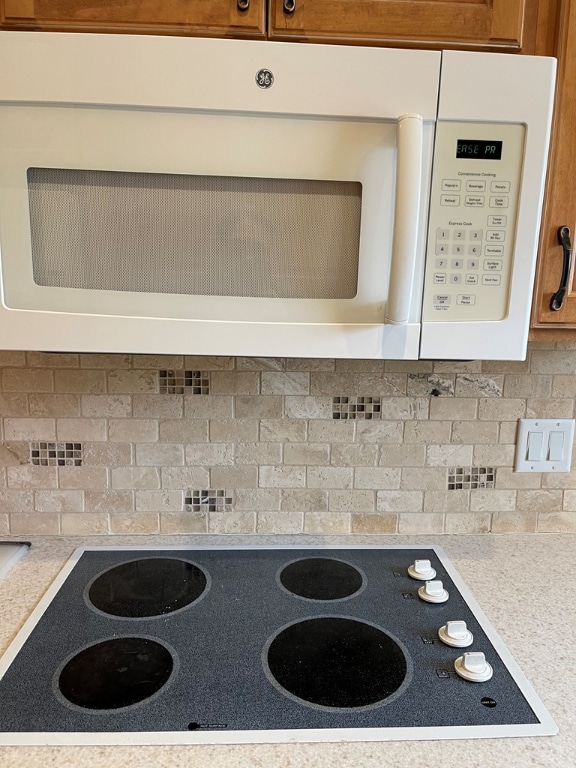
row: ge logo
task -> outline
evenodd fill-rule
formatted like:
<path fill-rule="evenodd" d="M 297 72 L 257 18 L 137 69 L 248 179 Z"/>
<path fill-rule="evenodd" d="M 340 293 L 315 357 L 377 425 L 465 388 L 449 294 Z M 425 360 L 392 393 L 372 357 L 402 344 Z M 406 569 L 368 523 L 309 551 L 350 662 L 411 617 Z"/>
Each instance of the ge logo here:
<path fill-rule="evenodd" d="M 267 89 L 271 87 L 274 81 L 274 77 L 272 72 L 267 69 L 260 69 L 257 73 L 255 79 L 258 86 L 263 89 Z"/>

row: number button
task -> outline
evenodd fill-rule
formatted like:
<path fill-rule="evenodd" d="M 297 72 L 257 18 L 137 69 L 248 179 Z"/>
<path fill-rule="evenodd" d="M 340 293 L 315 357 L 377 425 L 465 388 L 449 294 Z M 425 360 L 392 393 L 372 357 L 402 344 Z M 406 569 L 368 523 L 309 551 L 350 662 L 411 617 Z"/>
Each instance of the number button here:
<path fill-rule="evenodd" d="M 483 236 L 483 230 L 479 229 L 481 230 L 471 230 L 469 234 L 469 239 L 473 241 L 481 241 Z"/>
<path fill-rule="evenodd" d="M 448 253 L 448 245 L 440 243 L 437 243 L 435 247 L 435 254 L 438 255 L 443 255 Z"/>
<path fill-rule="evenodd" d="M 456 244 L 458 245 L 453 245 L 452 250 L 452 254 L 455 255 L 462 255 L 464 252 L 464 245 Z"/>
<path fill-rule="evenodd" d="M 462 275 L 455 273 L 457 274 L 451 274 L 450 277 L 450 283 L 453 284 L 460 284 L 462 281 Z"/>
<path fill-rule="evenodd" d="M 468 254 L 471 255 L 480 255 L 481 249 L 481 245 L 470 245 L 468 248 Z"/>
<path fill-rule="evenodd" d="M 457 229 L 458 230 L 454 230 L 454 240 L 461 240 L 465 239 L 465 230 Z"/>

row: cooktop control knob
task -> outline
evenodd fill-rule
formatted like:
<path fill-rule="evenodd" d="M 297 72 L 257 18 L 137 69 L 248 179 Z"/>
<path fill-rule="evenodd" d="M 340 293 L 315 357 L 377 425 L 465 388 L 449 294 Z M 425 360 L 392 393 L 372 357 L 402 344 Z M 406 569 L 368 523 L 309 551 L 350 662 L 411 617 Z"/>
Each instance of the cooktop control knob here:
<path fill-rule="evenodd" d="M 418 589 L 418 594 L 421 599 L 427 602 L 434 603 L 442 603 L 447 601 L 449 597 L 448 592 L 444 589 L 442 581 L 436 580 L 428 581 Z"/>
<path fill-rule="evenodd" d="M 408 567 L 408 575 L 417 580 L 428 581 L 434 579 L 436 575 L 436 571 L 431 566 L 430 560 L 416 560 L 413 564 Z"/>
<path fill-rule="evenodd" d="M 461 648 L 470 646 L 473 641 L 473 634 L 468 630 L 465 621 L 449 621 L 438 630 L 438 635 L 441 641 L 447 645 L 454 647 Z"/>
<path fill-rule="evenodd" d="M 493 670 L 490 664 L 486 661 L 484 653 L 480 652 L 466 652 L 455 661 L 454 665 L 456 673 L 463 678 L 472 682 L 484 682 L 489 680 L 493 675 Z"/>

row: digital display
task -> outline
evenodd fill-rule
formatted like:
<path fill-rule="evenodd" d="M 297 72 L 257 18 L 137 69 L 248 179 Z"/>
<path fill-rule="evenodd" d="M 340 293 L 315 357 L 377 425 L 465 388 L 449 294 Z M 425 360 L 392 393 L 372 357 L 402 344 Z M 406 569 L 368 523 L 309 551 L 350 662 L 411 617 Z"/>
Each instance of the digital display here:
<path fill-rule="evenodd" d="M 501 160 L 502 152 L 503 141 L 492 141 L 473 139 L 475 140 L 457 140 L 456 158 Z"/>

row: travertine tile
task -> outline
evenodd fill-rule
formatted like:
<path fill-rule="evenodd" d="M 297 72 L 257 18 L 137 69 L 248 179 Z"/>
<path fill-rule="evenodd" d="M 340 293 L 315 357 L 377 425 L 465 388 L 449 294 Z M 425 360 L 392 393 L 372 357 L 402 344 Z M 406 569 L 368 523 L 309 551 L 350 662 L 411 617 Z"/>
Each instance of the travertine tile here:
<path fill-rule="evenodd" d="M 432 534 L 444 532 L 445 518 L 444 513 L 420 513 L 416 514 L 408 513 L 400 513 L 398 524 L 398 533 L 403 534 Z"/>
<path fill-rule="evenodd" d="M 478 360 L 472 360 L 468 361 L 434 361 L 433 366 L 434 372 L 440 374 L 453 374 L 451 373 L 462 374 L 467 373 L 471 374 L 480 373 L 482 370 L 482 362 Z"/>
<path fill-rule="evenodd" d="M 135 493 L 135 506 L 136 512 L 182 512 L 184 503 L 184 492 L 181 490 L 137 490 Z"/>
<path fill-rule="evenodd" d="M 242 464 L 265 465 L 274 465 L 282 463 L 282 443 L 278 442 L 261 442 L 259 443 L 240 443 L 235 445 L 235 462 L 240 465 Z"/>
<path fill-rule="evenodd" d="M 254 395 L 259 393 L 260 383 L 258 372 L 232 371 L 216 371 L 211 374 L 210 383 L 210 390 L 213 395 Z"/>
<path fill-rule="evenodd" d="M 381 416 L 383 420 L 389 420 L 420 419 L 428 417 L 429 407 L 429 399 L 421 397 L 389 397 L 382 400 L 382 407 Z"/>
<path fill-rule="evenodd" d="M 526 401 L 522 399 L 490 398 L 481 398 L 478 402 L 478 417 L 480 420 L 495 421 L 507 421 L 519 419 L 524 417 L 526 412 Z"/>
<path fill-rule="evenodd" d="M 84 353 L 80 355 L 80 367 L 88 369 L 127 369 L 131 367 L 132 363 L 132 356 L 127 354 L 89 353 Z"/>
<path fill-rule="evenodd" d="M 416 420 L 403 422 L 404 426 L 404 436 L 403 441 L 405 444 L 416 443 L 426 444 L 433 443 L 446 443 L 450 442 L 452 422 L 448 421 L 420 421 Z M 401 437 L 398 442 L 403 442 Z"/>
<path fill-rule="evenodd" d="M 401 470 L 397 468 L 381 467 L 358 467 L 354 469 L 354 487 L 361 489 L 373 489 L 377 490 L 386 489 L 398 489 L 400 486 Z"/>
<path fill-rule="evenodd" d="M 373 490 L 330 490 L 328 493 L 328 508 L 330 512 L 372 512 L 376 509 L 375 498 L 376 495 Z"/>
<path fill-rule="evenodd" d="M 283 371 L 286 367 L 286 362 L 284 358 L 270 358 L 248 357 L 238 357 L 236 360 L 236 366 L 237 370 L 277 371 Z"/>
<path fill-rule="evenodd" d="M 402 373 L 394 373 L 389 372 L 382 374 L 374 374 L 366 373 L 357 375 L 357 384 L 356 388 L 359 395 L 370 396 L 381 396 L 386 398 L 393 397 L 401 397 L 407 395 L 407 375 Z"/>
<path fill-rule="evenodd" d="M 475 466 L 511 467 L 514 464 L 515 446 L 509 445 L 496 444 L 494 445 L 478 445 L 474 446 L 473 457 L 473 462 Z"/>
<path fill-rule="evenodd" d="M 443 421 L 452 421 L 473 420 L 477 418 L 478 408 L 478 400 L 474 398 L 455 398 L 431 398 L 430 403 L 430 420 L 442 422 Z"/>
<path fill-rule="evenodd" d="M 350 372 L 354 373 L 369 372 L 374 372 L 379 373 L 385 370 L 383 360 L 363 359 L 336 359 L 334 368 L 336 372 Z"/>
<path fill-rule="evenodd" d="M 430 445 L 426 446 L 426 464 L 430 466 L 445 466 L 472 465 L 473 446 L 469 445 L 448 444 L 446 445 Z"/>
<path fill-rule="evenodd" d="M 322 443 L 287 443 L 284 448 L 284 463 L 288 465 L 311 465 L 313 466 L 326 465 L 330 463 L 330 445 Z"/>
<path fill-rule="evenodd" d="M 182 490 L 189 489 L 206 489 L 210 487 L 210 477 L 209 472 L 206 468 L 200 467 L 163 467 L 161 470 L 161 487 L 167 489 L 177 489 Z M 154 486 L 149 486 L 150 489 L 154 489 Z"/>
<path fill-rule="evenodd" d="M 6 472 L 8 488 L 29 490 L 32 489 L 49 489 L 58 487 L 58 471 L 57 467 L 26 465 L 12 466 L 7 467 Z"/>
<path fill-rule="evenodd" d="M 442 377 L 437 374 L 429 373 L 412 373 L 408 375 L 407 388 L 407 394 L 411 396 L 420 396 L 449 397 L 454 395 L 454 389 L 455 377 Z"/>
<path fill-rule="evenodd" d="M 288 418 L 311 419 L 332 419 L 332 397 L 296 396 L 290 395 L 285 397 L 285 413 Z"/>
<path fill-rule="evenodd" d="M 329 467 L 308 467 L 306 471 L 306 483 L 309 488 L 344 489 L 348 489 L 353 487 L 354 469 L 346 467 Z M 362 488 L 367 486 L 358 486 Z"/>
<path fill-rule="evenodd" d="M 303 358 L 286 358 L 286 370 L 303 371 L 333 371 L 335 368 L 335 360 L 331 359 Z"/>
<path fill-rule="evenodd" d="M 18 368 L 2 368 L 0 376 L 1 387 L 3 392 L 17 392 L 46 393 L 54 391 L 54 373 L 50 370 Z"/>
<path fill-rule="evenodd" d="M 260 440 L 268 442 L 301 442 L 305 440 L 308 432 L 308 424 L 305 420 L 287 419 L 263 419 L 260 423 Z M 318 441 L 315 437 L 313 441 Z"/>
<path fill-rule="evenodd" d="M 262 372 L 261 377 L 261 391 L 263 395 L 308 395 L 310 392 L 310 374 L 303 372 Z"/>
<path fill-rule="evenodd" d="M 94 442 L 83 442 L 82 463 L 85 467 L 95 466 L 112 468 L 122 466 L 130 466 L 133 462 L 133 445 L 126 443 Z"/>
<path fill-rule="evenodd" d="M 547 350 L 533 349 L 531 352 L 531 373 L 536 374 L 563 374 L 574 375 L 576 372 L 576 350 L 573 346 L 572 349 L 552 350 Z"/>
<path fill-rule="evenodd" d="M 225 512 L 221 513 L 217 512 L 210 512 L 208 518 L 208 532 L 216 534 L 241 534 L 254 533 L 256 530 L 256 517 L 255 513 L 246 511 L 247 512 L 237 512 L 231 513 Z"/>
<path fill-rule="evenodd" d="M 526 418 L 574 418 L 574 401 L 571 399 L 551 399 L 531 399 L 527 400 L 526 409 Z"/>
<path fill-rule="evenodd" d="M 461 398 L 468 397 L 481 398 L 502 397 L 504 376 L 494 376 L 490 377 L 473 374 L 461 374 L 456 376 L 455 392 L 455 396 Z"/>
<path fill-rule="evenodd" d="M 245 488 L 247 489 L 240 488 L 235 491 L 234 498 L 234 509 L 237 511 L 278 511 L 280 507 L 281 493 L 286 492 L 275 488 Z"/>
<path fill-rule="evenodd" d="M 361 420 L 356 423 L 356 441 L 360 443 L 364 442 L 368 443 L 389 444 L 398 444 L 402 442 L 403 428 L 403 421 L 375 421 L 371 420 L 367 421 Z M 351 422 L 345 422 L 341 427 L 352 427 Z"/>
<path fill-rule="evenodd" d="M 193 534 L 206 533 L 208 529 L 208 525 L 207 516 L 194 516 L 189 512 L 174 513 L 162 512 L 160 515 L 160 531 L 164 534 Z"/>
<path fill-rule="evenodd" d="M 83 417 L 120 417 L 126 418 L 132 415 L 132 395 L 92 395 L 86 394 L 81 396 L 81 412 Z M 67 397 L 63 395 L 60 397 Z"/>
<path fill-rule="evenodd" d="M 445 532 L 452 534 L 484 534 L 490 532 L 492 523 L 492 517 L 490 513 L 466 513 L 461 514 L 447 513 L 445 516 Z"/>
<path fill-rule="evenodd" d="M 541 484 L 541 473 L 515 473 L 511 467 L 498 467 L 496 474 L 496 489 L 531 489 L 540 488 Z"/>
<path fill-rule="evenodd" d="M 310 374 L 310 395 L 318 398 L 340 396 L 345 395 L 352 396 L 358 394 L 357 388 L 358 378 L 355 374 L 350 372 L 346 373 L 338 372 L 312 371 Z"/>
<path fill-rule="evenodd" d="M 262 395 L 258 396 L 248 395 L 237 395 L 235 398 L 235 417 L 241 419 L 272 419 L 281 418 L 283 414 L 283 400 L 281 396 L 275 395 Z"/>
<path fill-rule="evenodd" d="M 58 513 L 42 513 L 38 512 L 24 513 L 15 513 L 10 514 L 10 533 L 16 535 L 56 535 L 60 533 L 60 517 Z"/>
<path fill-rule="evenodd" d="M 184 357 L 181 355 L 136 354 L 132 356 L 132 367 L 136 369 L 152 369 L 156 370 L 160 369 L 179 370 L 184 368 Z M 110 367 L 117 367 L 113 365 Z"/>
<path fill-rule="evenodd" d="M 265 488 L 269 487 L 284 488 L 303 488 L 306 484 L 306 468 L 302 466 L 269 466 L 263 465 L 258 468 L 258 486 Z"/>
<path fill-rule="evenodd" d="M 109 532 L 109 516 L 105 513 L 62 513 L 61 518 L 61 530 L 63 535 L 90 535 L 105 534 Z"/>
<path fill-rule="evenodd" d="M 424 511 L 427 512 L 463 513 L 468 511 L 470 506 L 470 491 L 466 490 L 430 490 L 425 492 L 424 497 Z"/>
<path fill-rule="evenodd" d="M 130 490 L 124 490 L 124 491 L 108 489 L 100 490 L 88 490 L 84 492 L 85 502 L 85 512 L 104 512 L 121 516 L 120 515 L 134 511 L 134 492 Z"/>
<path fill-rule="evenodd" d="M 77 418 L 60 418 L 56 420 L 56 439 L 60 441 L 104 441 L 107 437 L 107 422 L 103 419 Z"/>
<path fill-rule="evenodd" d="M 547 398 L 551 396 L 552 390 L 552 375 L 533 375 L 506 375 L 504 386 L 504 395 L 508 398 Z"/>
<path fill-rule="evenodd" d="M 28 464 L 30 460 L 30 446 L 28 442 L 5 442 L 4 444 L 0 444 L 0 466 L 16 466 L 26 464 Z"/>
<path fill-rule="evenodd" d="M 382 446 L 380 459 L 379 462 L 380 466 L 394 467 L 413 466 L 423 466 L 426 462 L 426 446 L 418 444 L 410 444 L 406 445 L 386 445 Z"/>
<path fill-rule="evenodd" d="M 388 372 L 423 373 L 429 373 L 433 371 L 433 361 L 413 361 L 391 360 L 386 360 L 384 364 L 384 370 Z"/>
<path fill-rule="evenodd" d="M 205 466 L 209 467 L 217 465 L 234 465 L 234 449 L 235 447 L 233 443 L 192 443 L 185 446 L 185 464 L 193 466 Z M 175 464 L 184 462 L 171 462 Z"/>
<path fill-rule="evenodd" d="M 111 393 L 127 393 L 158 392 L 158 371 L 145 370 L 121 370 L 108 371 L 107 377 L 108 391 Z"/>
<path fill-rule="evenodd" d="M 491 531 L 494 533 L 531 533 L 536 532 L 538 516 L 536 512 L 503 511 L 493 513 Z"/>
<path fill-rule="evenodd" d="M 561 511 L 563 502 L 563 492 L 560 490 L 536 489 L 538 490 L 521 490 L 517 491 L 516 508 L 519 511 L 533 511 L 538 512 L 543 511 L 550 512 Z"/>
<path fill-rule="evenodd" d="M 358 443 L 354 444 L 346 443 L 337 443 L 332 446 L 330 463 L 335 466 L 376 466 L 380 453 L 380 449 L 378 445 L 373 443 Z"/>
<path fill-rule="evenodd" d="M 572 398 L 576 397 L 576 376 L 572 375 L 557 375 L 552 377 L 552 384 L 551 397 L 557 399 Z"/>
<path fill-rule="evenodd" d="M 150 419 L 110 419 L 108 422 L 108 439 L 112 442 L 154 442 L 158 440 L 158 421 Z"/>
<path fill-rule="evenodd" d="M 106 375 L 105 371 L 95 370 L 56 370 L 54 376 L 54 388 L 56 392 L 69 393 L 101 394 L 107 392 Z"/>
<path fill-rule="evenodd" d="M 159 443 L 140 443 L 136 445 L 135 462 L 137 466 L 175 466 L 184 465 L 184 448 L 181 444 Z"/>
<path fill-rule="evenodd" d="M 110 523 L 111 533 L 118 534 L 154 534 L 160 532 L 160 518 L 159 514 L 154 512 L 136 513 L 127 513 L 121 514 L 114 512 L 110 512 Z"/>
<path fill-rule="evenodd" d="M 58 467 L 58 482 L 60 488 L 64 488 L 84 490 L 93 489 L 102 489 L 108 487 L 108 470 L 103 467 Z M 113 472 L 119 470 L 111 470 Z M 128 488 L 132 486 L 124 486 Z"/>
<path fill-rule="evenodd" d="M 470 510 L 473 512 L 504 512 L 513 511 L 516 506 L 516 490 L 480 489 L 470 490 Z"/>
<path fill-rule="evenodd" d="M 29 402 L 29 411 L 31 417 L 76 417 L 80 416 L 80 399 L 78 395 L 72 394 L 39 394 L 31 393 L 28 398 Z"/>
<path fill-rule="evenodd" d="M 79 355 L 74 353 L 65 353 L 43 352 L 30 351 L 26 353 L 26 362 L 29 367 L 58 368 L 79 368 Z"/>
<path fill-rule="evenodd" d="M 308 441 L 315 443 L 349 443 L 353 441 L 355 432 L 355 426 L 356 422 L 352 421 L 320 420 L 311 420 L 308 424 Z"/>
<path fill-rule="evenodd" d="M 121 467 L 111 469 L 111 487 L 115 489 L 156 489 L 160 488 L 160 477 L 158 469 L 154 467 Z M 164 474 L 164 467 L 162 471 Z"/>
<path fill-rule="evenodd" d="M 210 441 L 220 443 L 233 442 L 231 443 L 244 442 L 256 442 L 258 439 L 258 432 L 259 422 L 255 419 L 247 419 L 219 420 L 215 419 L 209 421 L 209 437 Z"/>
<path fill-rule="evenodd" d="M 284 512 L 280 513 L 273 511 L 261 511 L 257 513 L 256 532 L 263 534 L 297 534 L 303 532 L 304 524 L 304 515 L 302 511 Z"/>
<path fill-rule="evenodd" d="M 463 421 L 454 421 L 452 428 L 451 442 L 457 444 L 467 444 L 471 445 L 484 444 L 491 444 L 498 443 L 499 433 L 499 422 Z"/>
<path fill-rule="evenodd" d="M 56 439 L 56 423 L 54 419 L 42 418 L 6 418 L 4 421 L 4 438 L 8 441 L 52 441 Z"/>
<path fill-rule="evenodd" d="M 380 490 L 379 490 L 377 492 L 377 504 L 376 509 L 380 512 L 418 512 L 422 510 L 424 493 L 420 491 Z"/>
<path fill-rule="evenodd" d="M 0 393 L 0 417 L 5 417 L 14 416 L 12 417 L 27 416 L 29 413 L 29 405 L 28 407 L 29 396 L 22 393 Z M 37 416 L 44 415 L 46 414 L 33 414 Z"/>
<path fill-rule="evenodd" d="M 501 422 L 499 425 L 499 437 L 498 442 L 504 444 L 515 444 L 517 439 L 518 423 L 517 421 L 513 421 L 509 422 Z"/>
<path fill-rule="evenodd" d="M 235 359 L 232 357 L 208 356 L 192 356 L 186 355 L 184 358 L 184 366 L 186 369 L 215 371 L 226 370 L 233 370 L 235 366 Z"/>
<path fill-rule="evenodd" d="M 247 466 L 213 466 L 210 470 L 210 479 L 212 488 L 232 489 L 243 488 L 255 488 L 259 486 L 258 477 L 258 467 L 246 465 Z"/>
<path fill-rule="evenodd" d="M 173 420 L 161 421 L 159 424 L 159 438 L 161 442 L 184 443 L 208 442 L 209 436 L 209 426 L 207 420 Z"/>
<path fill-rule="evenodd" d="M 282 511 L 299 511 L 303 512 L 312 511 L 328 511 L 328 490 L 320 489 L 283 488 L 280 493 L 281 495 L 281 507 Z"/>
<path fill-rule="evenodd" d="M 36 511 L 41 512 L 82 512 L 84 509 L 84 493 L 80 490 L 59 490 L 48 490 L 44 491 L 40 490 L 35 492 L 34 506 Z"/>
<path fill-rule="evenodd" d="M 184 396 L 175 394 L 157 394 L 135 394 L 132 399 L 133 405 L 133 416 L 136 418 L 153 419 L 182 419 L 184 411 Z"/>
<path fill-rule="evenodd" d="M 24 351 L 20 351 L 0 350 L 0 368 L 16 366 L 22 366 L 26 365 L 26 354 Z"/>
<path fill-rule="evenodd" d="M 0 515 L 0 535 L 6 535 L 10 533 L 9 516 L 7 512 L 2 512 Z"/>
<path fill-rule="evenodd" d="M 16 514 L 29 513 L 33 512 L 34 498 L 33 492 L 28 490 L 8 490 L 2 489 L 0 492 L 0 508 L 4 514 Z"/>
<path fill-rule="evenodd" d="M 542 533 L 572 533 L 576 532 L 576 514 L 569 511 L 552 511 L 542 510 L 538 516 L 536 530 Z"/>
<path fill-rule="evenodd" d="M 304 522 L 304 532 L 308 534 L 325 535 L 332 535 L 349 533 L 351 529 L 351 517 L 349 513 L 321 512 L 306 512 Z"/>
<path fill-rule="evenodd" d="M 397 532 L 398 526 L 398 515 L 391 513 L 353 513 L 351 517 L 351 533 L 360 534 L 393 534 Z"/>
<path fill-rule="evenodd" d="M 447 485 L 446 476 L 446 468 L 442 467 L 410 467 L 401 469 L 401 477 L 400 488 L 403 490 L 445 490 Z"/>
<path fill-rule="evenodd" d="M 184 417 L 187 419 L 218 419 L 225 420 L 233 417 L 233 412 L 234 398 L 229 395 L 188 395 L 184 396 Z"/>

